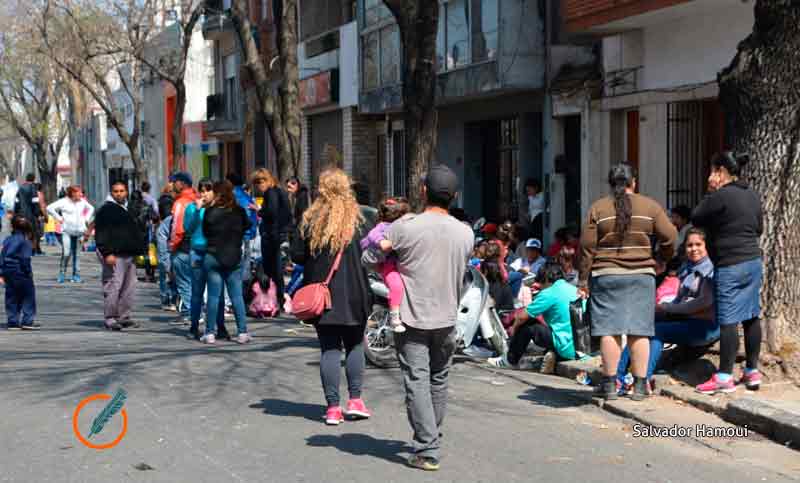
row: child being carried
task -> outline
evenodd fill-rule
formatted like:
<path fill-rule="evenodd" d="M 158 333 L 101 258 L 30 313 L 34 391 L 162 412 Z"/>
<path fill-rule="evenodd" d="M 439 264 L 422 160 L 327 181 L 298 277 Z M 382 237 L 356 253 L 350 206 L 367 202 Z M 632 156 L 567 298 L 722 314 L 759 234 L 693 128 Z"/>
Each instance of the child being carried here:
<path fill-rule="evenodd" d="M 385 200 L 379 207 L 379 222 L 360 243 L 362 250 L 371 248 L 380 250 L 380 242 L 385 239 L 386 232 L 393 222 L 410 212 L 410 205 L 407 199 L 402 197 L 393 197 Z M 396 258 L 390 254 L 384 262 L 377 266 L 389 291 L 390 326 L 396 333 L 401 333 L 406 330 L 400 318 L 400 307 L 405 289 L 402 279 L 397 269 Z"/>

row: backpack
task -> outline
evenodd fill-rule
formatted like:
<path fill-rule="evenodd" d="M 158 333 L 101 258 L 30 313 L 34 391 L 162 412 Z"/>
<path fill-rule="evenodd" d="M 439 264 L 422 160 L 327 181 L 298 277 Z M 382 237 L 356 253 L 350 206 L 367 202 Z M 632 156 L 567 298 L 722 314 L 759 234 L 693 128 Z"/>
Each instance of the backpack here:
<path fill-rule="evenodd" d="M 569 304 L 570 319 L 571 323 L 573 338 L 573 342 L 576 356 L 579 360 L 582 356 L 591 352 L 591 342 L 590 321 L 584 309 L 584 302 L 582 298 L 579 298 Z"/>

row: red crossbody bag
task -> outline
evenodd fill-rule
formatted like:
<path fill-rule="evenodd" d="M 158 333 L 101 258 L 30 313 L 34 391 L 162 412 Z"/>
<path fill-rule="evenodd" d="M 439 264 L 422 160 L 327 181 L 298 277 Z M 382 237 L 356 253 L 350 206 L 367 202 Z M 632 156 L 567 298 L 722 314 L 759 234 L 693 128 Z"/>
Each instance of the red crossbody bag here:
<path fill-rule="evenodd" d="M 337 255 L 335 260 L 324 282 L 309 284 L 298 290 L 292 298 L 292 309 L 293 313 L 298 319 L 303 321 L 321 317 L 325 311 L 331 309 L 331 296 L 329 288 L 329 284 L 333 276 L 338 269 L 342 258 L 343 251 L 340 251 Z"/>

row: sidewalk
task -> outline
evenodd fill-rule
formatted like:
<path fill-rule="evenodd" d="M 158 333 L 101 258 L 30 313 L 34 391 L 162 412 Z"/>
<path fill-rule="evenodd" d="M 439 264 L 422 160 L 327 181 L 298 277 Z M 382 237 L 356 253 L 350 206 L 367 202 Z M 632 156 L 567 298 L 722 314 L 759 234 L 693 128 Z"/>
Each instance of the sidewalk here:
<path fill-rule="evenodd" d="M 759 392 L 752 392 L 738 386 L 736 393 L 710 396 L 697 393 L 694 388 L 676 381 L 668 375 L 660 374 L 656 377 L 655 394 L 675 400 L 684 411 L 687 404 L 730 423 L 759 433 L 782 445 L 800 450 L 800 389 L 788 382 L 764 384 Z M 599 357 L 580 361 L 569 361 L 557 363 L 556 374 L 575 382 L 587 375 L 594 385 L 602 378 Z M 605 403 L 604 407 L 612 412 L 639 420 L 635 414 L 626 414 L 631 403 L 625 404 L 620 400 Z"/>

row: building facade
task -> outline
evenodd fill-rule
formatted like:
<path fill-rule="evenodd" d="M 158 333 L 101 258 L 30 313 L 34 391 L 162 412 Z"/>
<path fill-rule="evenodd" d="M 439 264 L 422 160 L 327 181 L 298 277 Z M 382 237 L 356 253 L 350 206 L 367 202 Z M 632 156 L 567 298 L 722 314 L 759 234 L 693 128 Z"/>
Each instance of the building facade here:
<path fill-rule="evenodd" d="M 601 1 L 566 0 L 562 11 L 564 26 L 568 33 L 596 38 L 602 48 L 602 81 L 594 92 L 580 89 L 554 95 L 554 108 L 577 113 L 582 121 L 582 152 L 587 161 L 581 168 L 587 179 L 583 187 L 584 198 L 588 202 L 606 193 L 605 173 L 612 163 L 627 161 L 639 170 L 639 191 L 653 197 L 669 209 L 679 205 L 695 206 L 705 191 L 710 158 L 727 145 L 723 110 L 718 101 L 717 73 L 732 63 L 737 46 L 752 30 L 754 19 L 754 1 L 730 2 L 721 0 Z"/>

